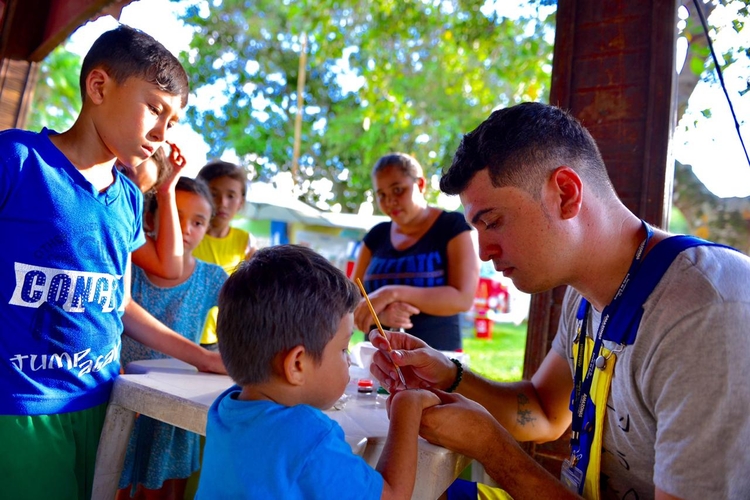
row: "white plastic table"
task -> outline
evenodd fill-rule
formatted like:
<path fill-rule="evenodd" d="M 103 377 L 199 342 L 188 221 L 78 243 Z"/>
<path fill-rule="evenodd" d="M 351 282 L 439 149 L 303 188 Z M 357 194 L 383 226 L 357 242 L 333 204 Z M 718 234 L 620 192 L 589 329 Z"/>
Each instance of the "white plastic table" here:
<path fill-rule="evenodd" d="M 112 500 L 115 495 L 136 412 L 205 436 L 208 408 L 218 395 L 232 385 L 230 377 L 199 372 L 192 366 L 174 359 L 139 361 L 129 364 L 125 374 L 116 379 L 108 408 L 97 454 L 92 499 L 97 500 Z M 356 393 L 356 382 L 361 377 L 370 377 L 363 369 L 353 366 L 350 369 L 351 380 L 346 392 L 345 403 L 341 410 L 330 410 L 325 413 L 340 424 L 352 449 L 374 467 L 380 455 L 387 434 L 388 426 L 384 397 L 375 395 L 362 396 Z M 417 474 L 413 499 L 433 500 L 440 496 L 458 475 L 469 464 L 470 459 L 419 438 Z"/>

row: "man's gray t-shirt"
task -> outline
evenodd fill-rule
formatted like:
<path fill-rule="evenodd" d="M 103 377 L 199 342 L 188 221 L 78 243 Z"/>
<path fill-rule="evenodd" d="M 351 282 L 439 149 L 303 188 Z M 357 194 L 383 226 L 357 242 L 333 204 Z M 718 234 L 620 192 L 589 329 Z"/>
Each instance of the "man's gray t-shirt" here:
<path fill-rule="evenodd" d="M 601 473 L 602 498 L 641 499 L 653 498 L 655 487 L 681 498 L 750 499 L 750 341 L 750 258 L 726 248 L 699 246 L 680 253 L 647 300 L 635 343 L 618 353 L 605 416 Z M 576 329 L 576 315 L 581 296 L 571 288 L 566 292 L 558 332 L 551 348 L 569 361 L 572 376 L 574 369 L 571 346 Z M 602 314 L 592 308 L 587 331 L 591 337 L 597 332 Z M 614 348 L 611 343 L 605 342 L 605 347 Z"/>

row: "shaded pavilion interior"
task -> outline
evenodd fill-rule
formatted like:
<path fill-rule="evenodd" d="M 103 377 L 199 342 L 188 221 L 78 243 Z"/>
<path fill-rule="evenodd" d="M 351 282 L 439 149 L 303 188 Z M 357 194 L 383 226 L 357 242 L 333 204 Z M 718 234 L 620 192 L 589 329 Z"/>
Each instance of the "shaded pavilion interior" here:
<path fill-rule="evenodd" d="M 583 122 L 597 141 L 614 184 L 623 201 L 633 212 L 653 225 L 666 227 L 672 192 L 673 164 L 670 160 L 669 146 L 675 124 L 675 47 L 678 0 L 558 0 L 557 17 L 550 103 L 568 109 Z M 81 25 L 100 16 L 110 14 L 119 19 L 120 10 L 134 0 L 0 0 L 0 129 L 23 128 L 38 74 L 38 63 Z M 548 351 L 556 331 L 564 287 L 532 297 L 524 369 L 525 379 L 533 374 Z M 555 475 L 559 475 L 561 461 L 568 454 L 568 435 L 557 441 L 542 445 L 526 444 L 526 450 Z"/>

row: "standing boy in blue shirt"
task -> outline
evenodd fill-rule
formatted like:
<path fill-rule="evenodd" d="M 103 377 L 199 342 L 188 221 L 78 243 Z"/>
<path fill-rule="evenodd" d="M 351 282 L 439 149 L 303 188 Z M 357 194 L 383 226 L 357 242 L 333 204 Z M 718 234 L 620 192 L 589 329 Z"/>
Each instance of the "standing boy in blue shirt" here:
<path fill-rule="evenodd" d="M 411 497 L 416 475 L 418 433 L 423 409 L 439 403 L 438 396 L 426 390 L 407 390 L 393 394 L 387 402 L 390 420 L 389 432 L 376 470 L 370 468 L 362 458 L 353 454 L 339 425 L 320 411 L 331 408 L 343 393 L 349 380 L 348 346 L 353 327 L 353 311 L 360 299 L 358 288 L 323 257 L 307 248 L 291 244 L 260 249 L 227 279 L 219 297 L 218 335 L 220 351 L 229 374 L 238 385 L 227 390 L 213 403 L 209 411 L 203 465 L 197 498 L 358 499 L 407 499 Z"/>
<path fill-rule="evenodd" d="M 209 371 L 222 371 L 221 360 L 165 327 L 129 298 L 130 253 L 144 242 L 141 225 L 141 193 L 113 167 L 116 158 L 127 167 L 137 165 L 150 157 L 165 142 L 167 130 L 176 122 L 188 96 L 188 78 L 178 60 L 150 36 L 123 25 L 98 38 L 84 59 L 81 74 L 82 110 L 71 130 L 58 134 L 46 129 L 39 133 L 13 130 L 0 133 L 0 230 L 6 239 L 0 250 L 0 390 L 0 468 L 4 473 L 2 496 L 17 499 L 33 498 L 89 499 L 97 446 L 112 383 L 119 371 L 120 335 L 122 331 L 143 343 Z"/>

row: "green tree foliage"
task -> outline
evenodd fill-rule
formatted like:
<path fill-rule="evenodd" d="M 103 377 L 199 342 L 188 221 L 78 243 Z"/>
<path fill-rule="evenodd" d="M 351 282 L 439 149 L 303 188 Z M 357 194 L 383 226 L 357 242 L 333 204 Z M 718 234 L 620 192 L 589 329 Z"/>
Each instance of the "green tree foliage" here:
<path fill-rule="evenodd" d="M 553 19 L 535 17 L 512 20 L 496 15 L 492 3 L 484 0 L 383 0 L 375 3 L 356 0 L 225 0 L 189 7 L 182 20 L 196 30 L 189 51 L 183 54 L 193 90 L 202 98 L 211 97 L 220 105 L 209 109 L 189 108 L 188 121 L 204 135 L 214 157 L 233 149 L 258 179 L 266 179 L 281 171 L 288 171 L 292 158 L 301 34 L 308 36 L 308 56 L 299 172 L 296 181 L 307 201 L 318 201 L 309 183 L 324 177 L 333 181 L 335 198 L 345 211 L 355 211 L 371 189 L 369 171 L 379 156 L 392 151 L 410 152 L 422 162 L 428 176 L 448 165 L 462 134 L 478 125 L 494 108 L 524 100 L 547 100 L 551 68 Z"/>
<path fill-rule="evenodd" d="M 37 131 L 44 127 L 61 132 L 68 129 L 74 122 L 81 108 L 81 96 L 79 86 L 79 77 L 82 60 L 78 55 L 67 51 L 64 45 L 60 45 L 51 52 L 40 65 L 38 80 L 34 92 L 26 129 Z"/>
<path fill-rule="evenodd" d="M 676 162 L 673 207 L 680 211 L 687 226 L 683 231 L 700 237 L 732 246 L 746 254 L 750 255 L 750 197 L 740 198 L 720 198 L 709 191 L 693 173 L 691 167 Z"/>
<path fill-rule="evenodd" d="M 317 201 L 309 188 L 314 179 L 327 178 L 333 180 L 334 201 L 344 204 L 344 210 L 355 210 L 370 188 L 369 171 L 376 158 L 387 151 L 400 150 L 414 154 L 432 174 L 448 164 L 462 133 L 472 129 L 494 108 L 521 100 L 546 100 L 551 65 L 553 17 L 540 14 L 554 0 L 530 0 L 538 9 L 534 16 L 511 21 L 494 14 L 494 0 L 455 0 L 441 2 L 427 0 L 366 2 L 325 0 L 309 1 L 222 0 L 201 3 L 187 10 L 183 20 L 196 30 L 191 49 L 182 56 L 202 103 L 209 96 L 212 109 L 190 108 L 189 120 L 211 145 L 214 157 L 231 148 L 261 180 L 290 168 L 301 32 L 310 37 L 300 175 L 298 181 L 308 201 Z M 745 249 L 750 238 L 748 198 L 725 202 L 703 188 L 689 165 L 676 165 L 674 202 L 685 215 L 690 232 Z M 72 124 L 81 106 L 78 82 L 81 60 L 60 45 L 42 63 L 26 128 L 36 130 L 45 126 L 62 132 Z M 686 110 L 688 99 L 699 79 L 716 79 L 704 34 L 691 0 L 682 1 L 691 14 L 683 31 L 690 43 L 685 69 L 679 76 L 678 117 Z M 730 0 L 725 7 L 739 6 L 735 20 L 723 30 L 746 30 L 749 0 Z M 719 53 L 723 69 L 750 57 L 748 47 L 734 46 Z M 716 3 L 701 3 L 708 17 L 716 7 Z M 712 40 L 720 35 L 721 28 L 712 27 Z"/>

